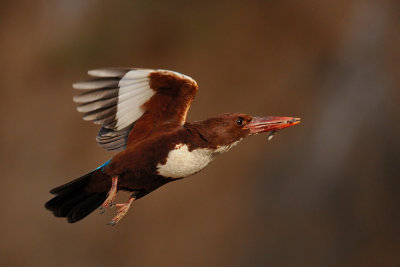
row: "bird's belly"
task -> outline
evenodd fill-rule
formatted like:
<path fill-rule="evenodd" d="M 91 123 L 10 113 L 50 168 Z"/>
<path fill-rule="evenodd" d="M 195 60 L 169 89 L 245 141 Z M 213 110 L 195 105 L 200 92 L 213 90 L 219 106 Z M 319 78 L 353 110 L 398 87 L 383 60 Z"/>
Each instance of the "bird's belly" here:
<path fill-rule="evenodd" d="M 176 178 L 182 178 L 196 173 L 200 171 L 205 167 L 211 162 L 213 157 L 211 149 L 203 148 L 195 149 L 189 152 L 188 146 L 184 144 L 177 144 L 175 149 L 170 151 L 167 157 L 165 164 L 157 164 L 157 170 L 158 174 L 165 177 Z"/>

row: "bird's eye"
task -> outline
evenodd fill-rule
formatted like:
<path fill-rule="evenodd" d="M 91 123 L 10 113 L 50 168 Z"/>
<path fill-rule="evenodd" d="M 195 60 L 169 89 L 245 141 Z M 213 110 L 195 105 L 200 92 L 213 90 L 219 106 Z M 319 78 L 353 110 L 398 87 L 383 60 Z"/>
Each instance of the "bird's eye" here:
<path fill-rule="evenodd" d="M 242 124 L 243 126 L 243 118 L 240 117 L 236 119 L 236 124 L 241 126 Z"/>

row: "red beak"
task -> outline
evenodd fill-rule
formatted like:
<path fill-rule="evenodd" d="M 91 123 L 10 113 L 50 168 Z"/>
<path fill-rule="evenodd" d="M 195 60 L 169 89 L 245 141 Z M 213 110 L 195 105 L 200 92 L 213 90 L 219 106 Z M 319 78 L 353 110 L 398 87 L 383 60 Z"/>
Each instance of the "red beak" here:
<path fill-rule="evenodd" d="M 255 117 L 243 128 L 247 128 L 250 129 L 251 134 L 255 134 L 263 132 L 271 131 L 275 131 L 295 125 L 300 123 L 300 118 L 292 117 L 278 117 L 270 116 L 268 117 Z"/>

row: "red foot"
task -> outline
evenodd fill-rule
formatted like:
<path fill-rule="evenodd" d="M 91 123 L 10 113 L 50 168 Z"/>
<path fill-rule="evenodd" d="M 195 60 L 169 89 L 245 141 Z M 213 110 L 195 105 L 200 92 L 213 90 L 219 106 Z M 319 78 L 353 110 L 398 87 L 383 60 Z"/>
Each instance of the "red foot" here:
<path fill-rule="evenodd" d="M 114 206 L 119 207 L 117 214 L 108 224 L 109 225 L 113 226 L 117 224 L 124 216 L 128 211 L 132 203 L 135 199 L 134 197 L 130 197 L 130 198 L 128 201 L 128 202 L 121 204 L 117 204 Z"/>
<path fill-rule="evenodd" d="M 106 208 L 112 207 L 117 193 L 117 190 L 118 176 L 114 176 L 116 177 L 112 177 L 112 185 L 108 193 L 108 195 L 106 199 L 103 203 L 100 208 L 100 212 L 101 214 L 104 213 Z"/>

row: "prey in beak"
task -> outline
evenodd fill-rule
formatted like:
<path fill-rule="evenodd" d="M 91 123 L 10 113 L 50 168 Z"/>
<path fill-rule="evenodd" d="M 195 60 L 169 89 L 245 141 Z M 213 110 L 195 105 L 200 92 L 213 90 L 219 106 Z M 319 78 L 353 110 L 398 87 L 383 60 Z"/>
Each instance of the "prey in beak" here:
<path fill-rule="evenodd" d="M 250 134 L 252 135 L 264 132 L 271 132 L 268 136 L 268 140 L 271 140 L 274 134 L 278 131 L 284 128 L 286 128 L 294 125 L 299 124 L 301 119 L 296 117 L 283 117 L 273 116 L 270 116 L 266 117 L 255 117 L 243 128 L 247 128 L 250 130 Z"/>

